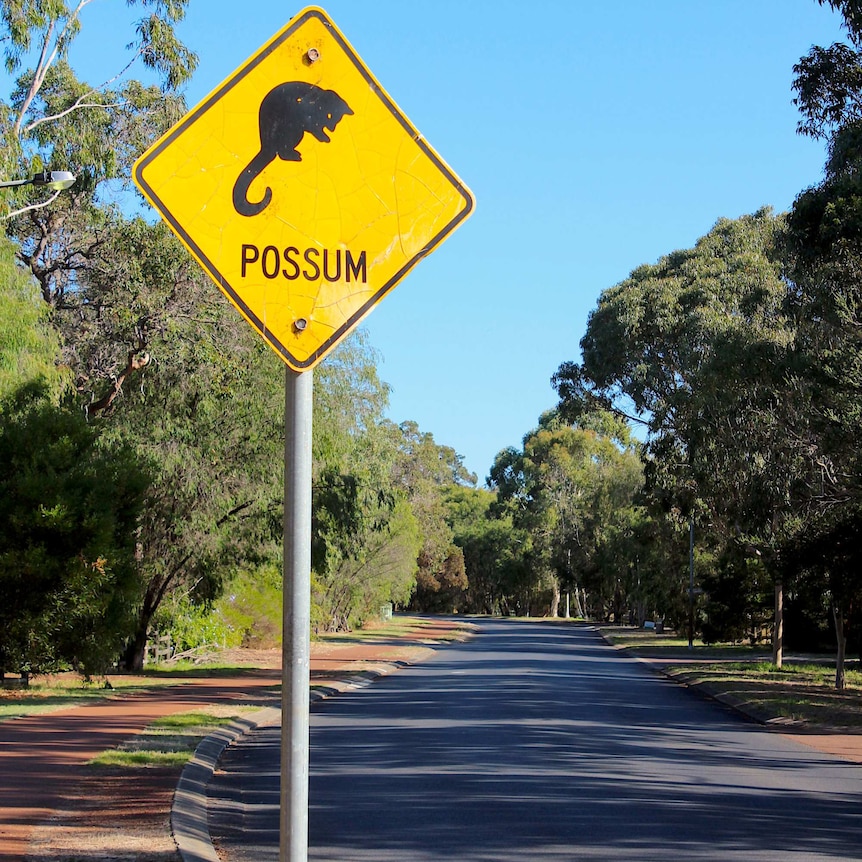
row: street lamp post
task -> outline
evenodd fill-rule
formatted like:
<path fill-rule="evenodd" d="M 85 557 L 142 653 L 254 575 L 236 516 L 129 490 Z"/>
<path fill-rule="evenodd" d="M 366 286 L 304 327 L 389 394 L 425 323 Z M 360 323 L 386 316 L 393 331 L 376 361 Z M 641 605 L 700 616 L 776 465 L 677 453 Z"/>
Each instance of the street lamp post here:
<path fill-rule="evenodd" d="M 689 533 L 689 592 L 689 621 L 688 644 L 688 649 L 693 651 L 694 629 L 694 599 L 695 595 L 694 580 L 694 515 L 692 514 L 690 518 Z"/>

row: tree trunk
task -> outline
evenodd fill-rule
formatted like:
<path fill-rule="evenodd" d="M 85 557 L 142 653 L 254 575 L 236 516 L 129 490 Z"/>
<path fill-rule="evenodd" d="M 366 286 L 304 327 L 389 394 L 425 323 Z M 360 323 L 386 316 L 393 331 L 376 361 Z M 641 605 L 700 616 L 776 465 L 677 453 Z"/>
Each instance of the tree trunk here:
<path fill-rule="evenodd" d="M 148 624 L 149 620 L 145 621 L 139 620 L 135 633 L 125 649 L 123 657 L 124 664 L 127 671 L 139 672 L 143 671 L 147 639 Z"/>
<path fill-rule="evenodd" d="M 845 690 L 845 673 L 846 639 L 844 620 L 844 615 L 841 608 L 837 602 L 833 602 L 833 614 L 835 625 L 837 644 L 836 669 L 835 686 L 836 690 Z"/>
<path fill-rule="evenodd" d="M 126 647 L 123 657 L 126 670 L 138 672 L 143 670 L 148 632 L 152 620 L 158 608 L 170 578 L 163 579 L 155 577 L 149 583 L 138 617 L 135 631 L 131 640 Z"/>
<path fill-rule="evenodd" d="M 561 592 L 559 580 L 554 577 L 553 584 L 552 600 L 550 607 L 549 616 L 552 618 L 556 618 L 559 614 L 559 609 L 561 597 Z"/>
<path fill-rule="evenodd" d="M 781 580 L 776 580 L 775 585 L 774 621 L 773 634 L 773 665 L 778 669 L 782 668 L 783 662 L 783 617 L 784 613 L 783 600 L 783 584 Z"/>

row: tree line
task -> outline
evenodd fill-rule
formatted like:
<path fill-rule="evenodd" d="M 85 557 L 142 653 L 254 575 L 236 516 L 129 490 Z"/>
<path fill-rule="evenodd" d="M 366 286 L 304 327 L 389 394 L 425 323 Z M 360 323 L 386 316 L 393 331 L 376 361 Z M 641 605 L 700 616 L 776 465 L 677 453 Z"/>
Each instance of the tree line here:
<path fill-rule="evenodd" d="M 361 331 L 349 339 L 316 371 L 314 392 L 312 611 L 317 632 L 351 628 L 389 604 L 432 612 L 577 615 L 640 623 L 649 618 L 695 627 L 706 640 L 772 637 L 776 607 L 783 608 L 788 645 L 818 645 L 835 636 L 840 658 L 858 636 L 860 488 L 858 463 L 860 242 L 862 5 L 855 0 L 817 0 L 841 13 L 850 43 L 812 49 L 793 70 L 801 133 L 828 141 L 826 175 L 783 215 L 765 209 L 735 220 L 722 219 L 691 249 L 673 252 L 601 293 L 581 344 L 581 361 L 563 362 L 553 379 L 560 400 L 516 446 L 498 453 L 483 489 L 455 451 L 409 420 L 397 425 L 386 418 L 388 388 L 378 375 L 376 353 Z M 186 110 L 179 90 L 195 69 L 196 58 L 174 35 L 188 0 L 140 0 L 127 70 L 106 70 L 103 86 L 80 81 L 67 58 L 89 0 L 2 0 L 0 14 L 5 64 L 15 82 L 0 111 L 0 152 L 7 177 L 72 166 L 80 179 L 70 191 L 48 197 L 30 185 L 9 192 L 0 263 L 0 671 L 30 674 L 64 666 L 97 673 L 121 656 L 127 668 L 139 668 L 153 628 L 169 628 L 187 647 L 209 639 L 268 644 L 278 639 L 283 475 L 283 370 L 280 362 L 235 313 L 167 229 L 138 215 L 128 182 L 133 159 Z M 698 589 L 696 613 L 688 587 L 691 535 Z M 137 67 L 152 84 L 130 77 Z"/>
<path fill-rule="evenodd" d="M 858 606 L 862 598 L 859 419 L 860 405 L 860 302 L 862 298 L 862 185 L 859 180 L 862 163 L 862 5 L 854 0 L 828 0 L 828 5 L 841 14 L 849 43 L 813 48 L 794 68 L 795 103 L 800 110 L 799 133 L 828 142 L 823 181 L 799 193 L 789 213 L 777 215 L 766 209 L 736 220 L 721 219 L 692 249 L 673 252 L 652 265 L 640 266 L 624 281 L 602 293 L 581 342 L 582 360 L 562 363 L 554 378 L 561 416 L 576 423 L 599 407 L 643 428 L 644 502 L 677 539 L 677 598 L 683 591 L 683 547 L 688 530 L 696 536 L 696 567 L 703 592 L 696 623 L 708 640 L 772 636 L 775 663 L 782 663 L 782 634 L 796 646 L 817 647 L 834 639 L 838 652 L 836 686 L 843 687 L 847 641 L 860 648 Z M 650 603 L 660 614 L 671 607 L 654 599 Z M 674 569 L 669 557 L 663 571 Z"/>
<path fill-rule="evenodd" d="M 828 143 L 823 181 L 799 193 L 789 213 L 775 214 L 768 207 L 738 219 L 721 219 L 693 248 L 676 251 L 634 270 L 623 282 L 603 291 L 590 315 L 579 361 L 564 361 L 552 378 L 560 400 L 518 447 L 500 451 L 490 472 L 485 530 L 495 523 L 507 538 L 505 547 L 485 544 L 484 571 L 471 553 L 463 512 L 453 517 L 457 542 L 465 549 L 467 583 L 460 606 L 472 611 L 558 614 L 563 595 L 575 614 L 624 622 L 662 621 L 710 641 L 772 640 L 774 662 L 781 666 L 785 644 L 800 649 L 837 648 L 836 687 L 843 688 L 846 651 L 862 649 L 859 607 L 862 596 L 862 507 L 859 444 L 862 326 L 862 4 L 854 0 L 817 0 L 841 14 L 848 42 L 813 48 L 795 65 L 792 86 L 800 113 L 799 133 Z M 492 581 L 486 578 L 488 559 L 496 560 Z"/>
<path fill-rule="evenodd" d="M 862 596 L 862 506 L 859 444 L 862 323 L 862 4 L 857 0 L 817 0 L 841 15 L 848 42 L 813 48 L 795 65 L 792 85 L 800 115 L 799 133 L 828 143 L 823 181 L 799 193 L 789 213 L 775 214 L 768 207 L 738 219 L 722 219 L 692 248 L 672 252 L 601 293 L 581 341 L 581 360 L 563 362 L 551 379 L 560 401 L 524 439 L 522 447 L 500 451 L 490 472 L 489 522 L 504 526 L 509 546 L 498 554 L 495 587 L 478 603 L 479 569 L 470 555 L 464 605 L 470 610 L 557 614 L 564 595 L 575 614 L 635 624 L 655 618 L 710 641 L 772 640 L 774 662 L 781 666 L 785 644 L 800 649 L 837 648 L 836 687 L 843 688 L 846 651 L 862 649 L 859 607 Z"/>
<path fill-rule="evenodd" d="M 89 0 L 4 0 L 0 5 L 0 28 L 6 69 L 15 78 L 0 112 L 0 148 L 4 176 L 25 177 L 49 167 L 73 168 L 79 179 L 70 191 L 48 197 L 30 185 L 9 192 L 0 257 L 0 670 L 29 675 L 68 666 L 93 674 L 121 659 L 128 668 L 141 668 L 146 641 L 155 627 L 168 627 L 186 641 L 216 636 L 258 634 L 280 599 L 281 530 L 283 498 L 283 366 L 228 305 L 166 228 L 141 216 L 129 182 L 133 160 L 185 111 L 179 90 L 193 72 L 197 59 L 175 36 L 188 0 L 139 0 L 126 70 L 105 70 L 106 85 L 80 81 L 68 58 Z M 316 375 L 313 448 L 314 620 L 319 631 L 353 626 L 388 602 L 409 603 L 417 575 L 458 557 L 438 504 L 426 490 L 441 470 L 454 482 L 475 482 L 455 454 L 409 423 L 399 427 L 384 418 L 389 390 L 377 375 L 375 352 L 361 333 L 348 340 Z M 226 602 L 227 622 L 219 627 L 209 613 L 219 600 Z M 154 83 L 147 84 L 131 76 L 137 70 Z"/>

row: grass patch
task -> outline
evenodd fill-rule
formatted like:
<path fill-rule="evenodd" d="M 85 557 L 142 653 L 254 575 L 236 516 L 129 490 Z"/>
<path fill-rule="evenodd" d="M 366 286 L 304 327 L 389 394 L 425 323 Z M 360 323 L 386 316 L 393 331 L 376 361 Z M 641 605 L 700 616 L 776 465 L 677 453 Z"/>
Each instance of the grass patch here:
<path fill-rule="evenodd" d="M 786 662 L 780 670 L 770 662 L 726 662 L 711 664 L 702 664 L 671 666 L 667 670 L 677 675 L 684 674 L 694 680 L 705 682 L 756 682 L 766 686 L 773 686 L 778 689 L 788 686 L 797 690 L 827 688 L 834 689 L 835 667 L 824 664 Z M 849 667 L 845 670 L 847 691 L 862 689 L 862 672 L 856 667 Z"/>
<path fill-rule="evenodd" d="M 108 750 L 91 761 L 91 765 L 102 767 L 130 768 L 181 767 L 187 763 L 193 753 L 194 748 L 190 751 L 183 750 L 179 751 L 153 750 L 149 751 L 130 751 L 122 749 Z"/>
<path fill-rule="evenodd" d="M 767 644 L 706 644 L 696 638 L 693 642 L 691 650 L 688 646 L 688 638 L 673 632 L 660 633 L 628 627 L 598 626 L 604 637 L 611 643 L 645 657 L 660 658 L 690 658 L 701 659 L 722 658 L 771 657 L 771 646 Z"/>
<path fill-rule="evenodd" d="M 202 711 L 174 714 L 154 721 L 141 733 L 124 742 L 116 748 L 103 752 L 91 761 L 90 765 L 99 767 L 142 768 L 165 767 L 181 767 L 191 758 L 200 741 L 213 732 L 240 717 L 257 711 L 260 707 L 230 705 L 222 707 L 214 706 Z"/>

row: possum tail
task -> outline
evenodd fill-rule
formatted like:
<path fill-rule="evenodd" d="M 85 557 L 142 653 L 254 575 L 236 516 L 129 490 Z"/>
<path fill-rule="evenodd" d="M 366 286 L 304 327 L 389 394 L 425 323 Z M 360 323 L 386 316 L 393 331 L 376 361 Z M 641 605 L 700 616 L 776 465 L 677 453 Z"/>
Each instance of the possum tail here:
<path fill-rule="evenodd" d="M 270 204 L 272 197 L 271 189 L 267 187 L 263 197 L 259 202 L 255 203 L 248 200 L 248 193 L 250 186 L 254 181 L 274 158 L 269 157 L 261 150 L 241 173 L 237 179 L 233 189 L 233 206 L 240 215 L 247 216 L 254 216 L 263 211 Z"/>

